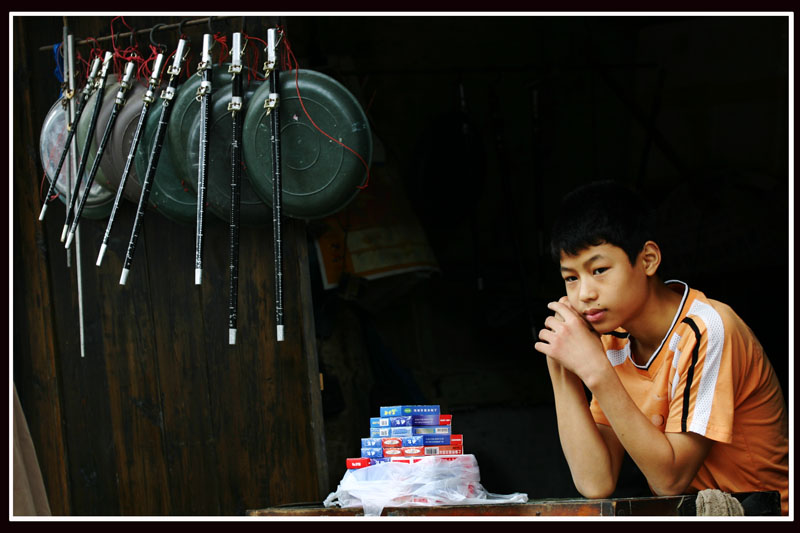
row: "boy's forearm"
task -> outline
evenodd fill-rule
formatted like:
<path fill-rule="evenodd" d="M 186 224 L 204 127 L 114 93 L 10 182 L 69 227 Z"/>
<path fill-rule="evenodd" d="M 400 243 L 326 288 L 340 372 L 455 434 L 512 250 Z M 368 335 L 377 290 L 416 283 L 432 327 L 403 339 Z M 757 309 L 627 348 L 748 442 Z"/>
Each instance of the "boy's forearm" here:
<path fill-rule="evenodd" d="M 618 473 L 614 467 L 611 452 L 599 432 L 589 409 L 582 382 L 575 374 L 563 368 L 558 362 L 548 356 L 547 361 L 553 387 L 560 442 L 576 487 L 581 494 L 588 498 L 607 497 L 612 493 L 616 485 Z"/>
<path fill-rule="evenodd" d="M 641 412 L 622 385 L 612 368 L 604 375 L 586 384 L 598 402 L 621 444 L 640 469 L 656 494 L 663 495 L 682 493 L 694 475 L 690 466 L 682 463 L 669 438 Z"/>

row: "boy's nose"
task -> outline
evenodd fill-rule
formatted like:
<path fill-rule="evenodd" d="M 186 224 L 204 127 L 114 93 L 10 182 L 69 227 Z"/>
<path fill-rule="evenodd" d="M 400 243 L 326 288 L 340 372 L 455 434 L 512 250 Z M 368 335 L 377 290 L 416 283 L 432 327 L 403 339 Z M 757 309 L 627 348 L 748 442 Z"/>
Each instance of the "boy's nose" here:
<path fill-rule="evenodd" d="M 581 283 L 580 298 L 582 302 L 591 301 L 597 298 L 597 293 L 595 289 L 591 283 Z"/>

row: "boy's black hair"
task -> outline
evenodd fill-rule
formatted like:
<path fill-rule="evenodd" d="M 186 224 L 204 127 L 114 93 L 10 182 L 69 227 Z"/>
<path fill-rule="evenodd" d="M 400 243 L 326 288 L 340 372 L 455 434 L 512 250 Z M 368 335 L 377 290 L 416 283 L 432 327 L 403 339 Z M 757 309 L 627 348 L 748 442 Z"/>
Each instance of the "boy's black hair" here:
<path fill-rule="evenodd" d="M 551 237 L 551 254 L 556 263 L 560 262 L 562 252 L 568 255 L 574 255 L 591 246 L 607 243 L 624 249 L 633 265 L 647 240 L 655 240 L 653 234 L 653 213 L 649 206 L 641 196 L 633 190 L 613 181 L 607 180 L 584 185 L 567 194 L 562 201 L 559 213 L 553 227 Z"/>

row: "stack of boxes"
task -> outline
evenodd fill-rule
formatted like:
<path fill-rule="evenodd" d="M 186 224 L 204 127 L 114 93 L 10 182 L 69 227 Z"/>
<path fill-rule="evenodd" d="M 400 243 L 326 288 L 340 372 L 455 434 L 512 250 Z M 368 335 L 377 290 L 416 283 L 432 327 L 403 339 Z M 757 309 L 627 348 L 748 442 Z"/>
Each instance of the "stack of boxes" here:
<path fill-rule="evenodd" d="M 439 405 L 411 405 L 403 406 L 380 407 L 380 416 L 370 418 L 370 437 L 361 439 L 361 457 L 346 459 L 348 470 L 363 468 L 382 462 L 395 462 L 414 463 L 427 456 L 436 456 L 451 457 L 463 454 L 463 435 L 452 433 L 452 415 L 441 414 Z"/>

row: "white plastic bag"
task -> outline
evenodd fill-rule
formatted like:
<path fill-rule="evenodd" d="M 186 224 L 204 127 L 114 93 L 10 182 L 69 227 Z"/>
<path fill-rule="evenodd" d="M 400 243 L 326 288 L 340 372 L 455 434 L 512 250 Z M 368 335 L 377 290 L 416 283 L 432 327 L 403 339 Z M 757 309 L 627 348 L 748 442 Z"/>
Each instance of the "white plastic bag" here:
<path fill-rule="evenodd" d="M 528 500 L 527 495 L 522 493 L 500 495 L 487 492 L 480 483 L 480 476 L 477 460 L 472 454 L 444 457 L 436 456 L 426 457 L 416 463 L 384 462 L 360 469 L 347 471 L 336 490 L 323 501 L 325 507 L 363 507 L 365 516 L 380 516 L 384 507 L 397 507 L 451 505 L 511 503 L 523 503 Z"/>

